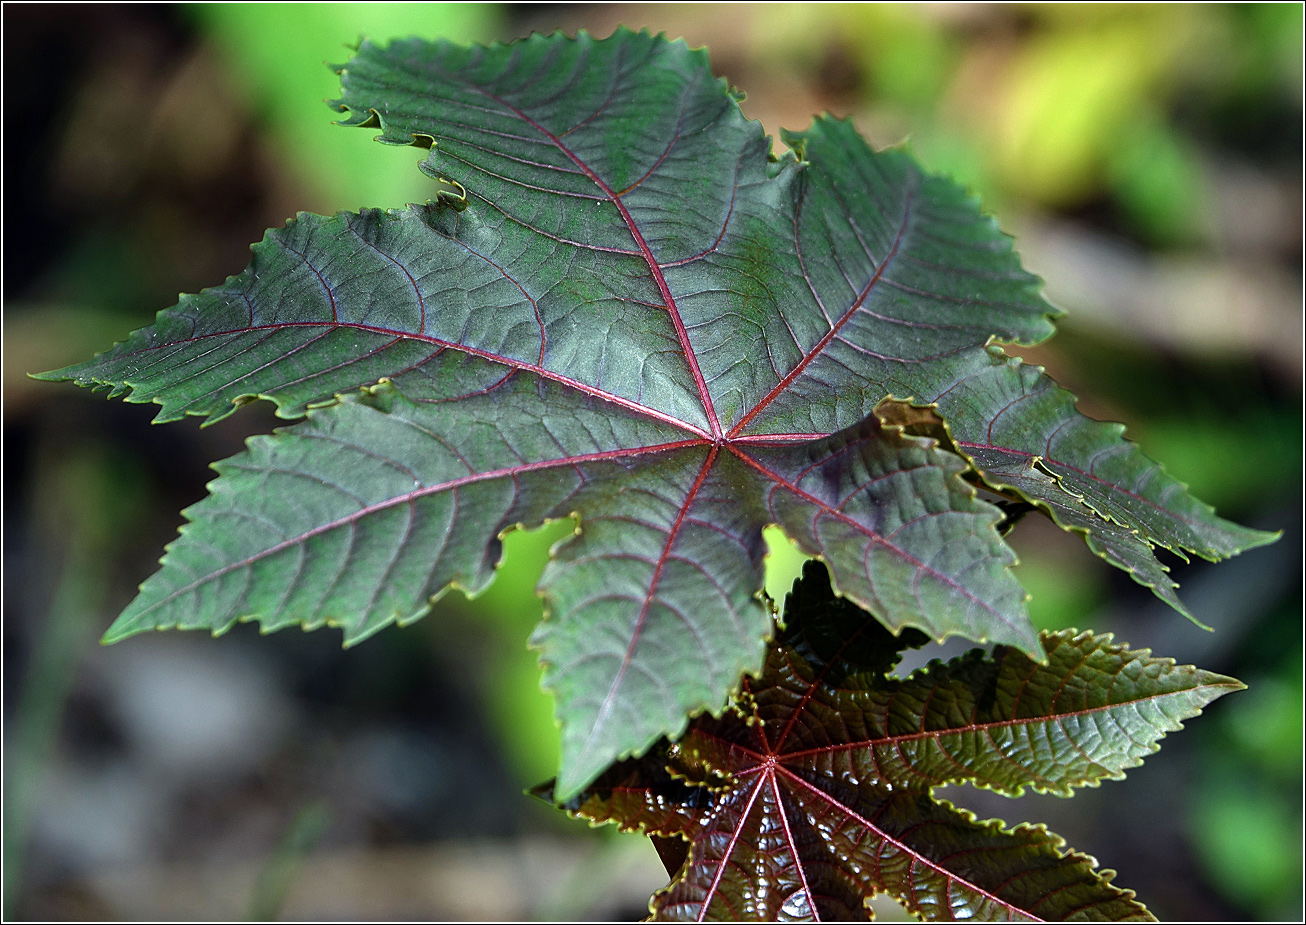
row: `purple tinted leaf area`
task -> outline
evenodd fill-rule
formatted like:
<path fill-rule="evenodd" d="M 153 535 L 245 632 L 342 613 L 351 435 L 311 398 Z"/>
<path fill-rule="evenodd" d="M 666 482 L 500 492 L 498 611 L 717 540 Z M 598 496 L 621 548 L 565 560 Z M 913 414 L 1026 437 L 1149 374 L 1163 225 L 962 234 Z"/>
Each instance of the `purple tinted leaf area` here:
<path fill-rule="evenodd" d="M 658 920 L 868 920 L 870 896 L 883 891 L 926 920 L 1149 920 L 1148 912 L 1088 857 L 1065 849 L 1061 840 L 1041 827 L 984 822 L 932 796 L 937 785 L 967 782 L 1017 796 L 1026 787 L 1068 795 L 1073 788 L 1120 776 L 1156 749 L 1159 740 L 1220 695 L 1243 688 L 1239 682 L 1112 644 L 1110 637 L 1066 632 L 1041 636 L 1046 664 L 1005 646 L 932 665 L 902 681 L 884 676 L 901 648 L 924 641 L 909 630 L 896 638 L 868 614 L 834 596 L 822 566 L 809 564 L 786 604 L 784 629 L 760 678 L 748 681 L 733 713 L 697 719 L 680 741 L 615 766 L 563 806 L 579 816 L 665 837 L 678 834 L 689 842 L 689 856 L 668 887 L 654 896 L 651 908 Z"/>
<path fill-rule="evenodd" d="M 563 731 L 559 794 L 573 794 L 614 761 L 683 731 L 692 713 L 722 710 L 743 675 L 760 671 L 772 621 L 762 598 L 763 528 L 778 523 L 805 552 L 827 561 L 838 590 L 892 627 L 999 642 L 1041 655 L 993 508 L 966 479 L 1033 501 L 1105 557 L 1180 606 L 1152 545 L 1220 557 L 1270 538 L 1220 520 L 1107 425 L 1089 421 L 1039 373 L 986 352 L 991 340 L 1032 343 L 1050 335 L 1055 315 L 993 221 L 953 182 L 924 174 L 903 151 L 873 152 L 848 123 L 824 117 L 786 139 L 795 153 L 776 158 L 759 124 L 747 121 L 700 49 L 621 29 L 609 38 L 543 36 L 475 49 L 417 39 L 363 45 L 341 71 L 344 124 L 380 128 L 380 141 L 429 147 L 422 169 L 441 183 L 433 201 L 403 210 L 298 216 L 265 236 L 244 273 L 182 301 L 93 361 L 47 374 L 160 405 L 157 419 L 220 418 L 259 397 L 296 422 L 226 461 L 154 575 L 105 636 L 109 641 L 170 626 L 222 632 L 237 622 L 343 628 L 347 644 L 422 616 L 449 586 L 475 593 L 491 581 L 505 531 L 575 515 L 580 533 L 559 546 L 540 584 L 549 612 L 534 638 Z M 888 395 L 936 404 L 949 430 L 918 437 L 874 414 Z"/>

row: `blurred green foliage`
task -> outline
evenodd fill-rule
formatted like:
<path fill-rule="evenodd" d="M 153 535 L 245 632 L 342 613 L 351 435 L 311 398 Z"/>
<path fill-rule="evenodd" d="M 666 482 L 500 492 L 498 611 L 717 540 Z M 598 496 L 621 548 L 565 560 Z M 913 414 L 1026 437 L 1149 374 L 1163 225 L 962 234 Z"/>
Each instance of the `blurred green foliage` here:
<path fill-rule="evenodd" d="M 295 876 L 305 857 L 312 852 L 331 822 L 331 812 L 323 802 L 312 802 L 295 815 L 269 861 L 259 876 L 253 891 L 247 916 L 249 921 L 277 921 Z"/>
<path fill-rule="evenodd" d="M 1293 920 L 1301 915 L 1302 840 L 1301 835 L 1302 796 L 1301 791 L 1303 707 L 1302 663 L 1299 651 L 1283 662 L 1279 671 L 1248 677 L 1248 694 L 1217 717 L 1217 727 L 1207 734 L 1206 761 L 1201 765 L 1196 788 L 1200 794 L 1189 819 L 1197 853 L 1217 889 L 1264 920 Z"/>
<path fill-rule="evenodd" d="M 540 671 L 534 654 L 525 643 L 543 616 L 543 606 L 534 589 L 547 560 L 550 547 L 573 534 L 577 524 L 569 518 L 531 531 L 515 530 L 504 538 L 503 558 L 490 587 L 466 604 L 494 637 L 494 650 L 481 686 L 490 717 L 495 722 L 505 750 L 524 785 L 548 779 L 556 772 L 560 755 L 558 731 L 553 719 L 553 701 L 539 686 Z"/>
<path fill-rule="evenodd" d="M 861 77 L 859 101 L 905 129 L 914 153 L 930 168 L 951 174 L 980 194 L 988 208 L 1002 211 L 1004 202 L 1031 203 L 1055 209 L 1077 208 L 1100 198 L 1110 200 L 1132 232 L 1154 246 L 1188 245 L 1209 232 L 1212 219 L 1206 161 L 1189 125 L 1175 115 L 1185 107 L 1232 108 L 1241 100 L 1255 119 L 1270 98 L 1301 106 L 1302 8 L 1299 4 L 1198 5 L 1194 4 L 1021 4 L 1006 11 L 1005 24 L 984 32 L 983 12 L 884 4 L 834 4 L 811 7 L 785 6 L 771 19 L 761 46 L 791 61 L 818 60 L 831 48 L 842 48 Z"/>
<path fill-rule="evenodd" d="M 393 208 L 428 199 L 433 182 L 414 169 L 420 152 L 374 145 L 367 132 L 346 132 L 332 125 L 331 110 L 314 102 L 339 96 L 339 79 L 328 66 L 346 61 L 353 46 L 363 37 L 380 40 L 411 35 L 446 38 L 460 42 L 489 41 L 498 35 L 502 12 L 495 4 L 451 3 L 236 3 L 193 5 L 188 11 L 229 62 L 229 73 L 244 87 L 249 103 L 263 119 L 281 157 L 293 164 L 312 196 L 301 208 L 328 215 L 342 209 Z"/>

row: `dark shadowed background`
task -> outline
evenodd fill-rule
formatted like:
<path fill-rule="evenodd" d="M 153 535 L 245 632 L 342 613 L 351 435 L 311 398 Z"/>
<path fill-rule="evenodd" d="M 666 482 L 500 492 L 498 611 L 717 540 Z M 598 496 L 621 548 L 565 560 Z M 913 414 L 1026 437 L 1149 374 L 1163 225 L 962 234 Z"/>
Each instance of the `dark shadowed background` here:
<path fill-rule="evenodd" d="M 386 147 L 330 123 L 337 79 L 322 63 L 346 60 L 345 43 L 413 34 L 475 41 L 581 27 L 603 37 L 621 22 L 709 46 L 715 70 L 749 93 L 743 108 L 773 135 L 824 110 L 851 117 L 877 147 L 906 142 L 929 168 L 950 173 L 979 193 L 1067 316 L 1051 344 L 1021 352 L 1078 394 L 1086 413 L 1128 423 L 1130 436 L 1227 517 L 1285 534 L 1279 543 L 1220 565 L 1174 563 L 1186 602 L 1216 633 L 1199 630 L 1052 525 L 1029 517 L 1011 536 L 1039 626 L 1090 628 L 1245 681 L 1251 689 L 1220 701 L 1137 770 L 1069 800 L 948 790 L 953 801 L 1008 822 L 1040 821 L 1109 867 L 1163 919 L 1300 919 L 1302 857 L 1302 10 L 1300 6 L 734 6 L 276 4 L 262 6 L 4 6 L 4 917 L 34 919 L 640 918 L 666 876 L 647 841 L 570 821 L 522 791 L 553 773 L 557 735 L 526 639 L 541 611 L 532 591 L 553 533 L 513 540 L 496 584 L 475 602 L 451 592 L 436 615 L 345 652 L 335 631 L 151 635 L 103 649 L 95 641 L 146 577 L 212 474 L 207 466 L 275 424 L 265 403 L 203 430 L 195 420 L 152 428 L 153 409 L 26 377 L 102 351 L 177 299 L 243 269 L 250 243 L 297 212 L 397 206 L 432 195 L 414 149 Z"/>

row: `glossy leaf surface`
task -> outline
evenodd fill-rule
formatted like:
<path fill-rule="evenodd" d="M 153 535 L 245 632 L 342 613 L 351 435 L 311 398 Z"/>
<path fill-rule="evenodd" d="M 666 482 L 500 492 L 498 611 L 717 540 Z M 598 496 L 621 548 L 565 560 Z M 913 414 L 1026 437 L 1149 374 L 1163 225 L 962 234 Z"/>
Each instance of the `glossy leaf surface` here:
<path fill-rule="evenodd" d="M 273 400 L 281 417 L 306 419 L 219 465 L 211 496 L 186 512 L 190 522 L 107 639 L 170 626 L 223 631 L 237 621 L 344 627 L 347 643 L 419 616 L 450 585 L 476 592 L 492 578 L 504 530 L 576 514 L 582 531 L 559 548 L 541 583 L 550 611 L 535 638 L 563 728 L 562 792 L 575 791 L 613 760 L 682 730 L 691 711 L 720 709 L 742 673 L 759 670 L 770 617 L 762 601 L 762 529 L 773 522 L 829 564 L 839 589 L 891 625 L 1039 650 L 993 509 L 959 478 L 966 468 L 1044 462 L 1054 474 L 1043 487 L 998 480 L 1050 507 L 1121 565 L 1177 601 L 1147 542 L 1223 556 L 1262 539 L 1217 519 L 1118 438 L 1061 405 L 1023 429 L 984 346 L 993 339 L 1029 344 L 1050 335 L 1054 313 L 992 222 L 957 185 L 922 173 L 902 151 L 872 152 L 847 123 L 825 118 L 785 138 L 797 153 L 775 159 L 759 125 L 747 121 L 700 49 L 622 30 L 606 40 L 552 36 L 475 49 L 413 40 L 362 46 L 341 73 L 346 124 L 380 128 L 383 141 L 431 148 L 422 168 L 437 181 L 431 202 L 401 210 L 299 216 L 257 244 L 247 271 L 182 302 L 96 360 L 51 374 L 161 405 L 158 421 L 194 414 L 216 419 L 257 396 Z M 870 411 L 889 394 L 938 403 L 964 456 L 882 427 Z"/>
<path fill-rule="evenodd" d="M 1007 647 L 928 666 L 902 681 L 884 676 L 904 644 L 919 645 L 924 637 L 892 636 L 867 613 L 832 595 L 823 567 L 810 562 L 786 604 L 786 627 L 760 679 L 748 682 L 735 714 L 697 720 L 679 742 L 615 767 L 565 806 L 579 816 L 661 836 L 681 835 L 691 843 L 686 865 L 652 903 L 656 919 L 867 919 L 866 899 L 883 891 L 929 920 L 1140 920 L 1150 916 L 1086 856 L 1063 850 L 1061 840 L 1040 827 L 981 822 L 931 795 L 938 785 L 967 782 L 1017 796 L 1026 788 L 1067 795 L 1076 787 L 1118 777 L 1157 748 L 1158 740 L 1217 697 L 1243 687 L 1239 682 L 1115 645 L 1108 637 L 1066 632 L 1041 636 L 1046 665 Z"/>

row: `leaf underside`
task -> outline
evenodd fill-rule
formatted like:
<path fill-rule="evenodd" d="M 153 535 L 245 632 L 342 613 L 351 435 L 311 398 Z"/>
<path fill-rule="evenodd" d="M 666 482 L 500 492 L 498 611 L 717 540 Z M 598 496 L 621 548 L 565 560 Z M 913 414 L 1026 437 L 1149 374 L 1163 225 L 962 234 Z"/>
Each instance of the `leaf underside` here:
<path fill-rule="evenodd" d="M 1038 826 L 982 822 L 932 795 L 933 787 L 965 782 L 1017 797 L 1026 787 L 1069 796 L 1073 788 L 1120 777 L 1158 747 L 1159 740 L 1220 695 L 1243 688 L 1239 682 L 1114 644 L 1109 637 L 1071 631 L 1040 636 L 1045 665 L 1007 646 L 931 665 L 902 681 L 884 676 L 904 645 L 919 645 L 922 639 L 891 635 L 869 614 L 834 596 L 822 565 L 809 563 L 785 605 L 786 628 L 770 654 L 762 677 L 748 681 L 736 712 L 696 719 L 680 742 L 616 765 L 564 806 L 578 816 L 665 838 L 680 836 L 690 844 L 684 867 L 650 904 L 656 920 L 868 920 L 870 897 L 883 891 L 926 920 L 1149 920 L 1147 911 L 1085 855 L 1064 851 L 1061 839 Z"/>
<path fill-rule="evenodd" d="M 159 422 L 196 414 L 215 421 L 256 396 L 299 421 L 227 460 L 154 575 L 106 635 L 110 642 L 153 628 L 342 626 L 347 644 L 422 615 L 450 585 L 475 593 L 491 580 L 504 531 L 575 514 L 582 530 L 558 549 L 541 582 L 549 614 L 535 638 L 563 731 L 559 793 L 574 793 L 617 757 L 640 753 L 661 735 L 678 735 L 693 711 L 721 709 L 742 673 L 759 670 L 771 619 L 761 598 L 764 526 L 778 523 L 805 552 L 827 561 L 839 590 L 897 630 L 907 626 L 1041 651 L 995 524 L 1002 515 L 959 477 L 966 471 L 1031 501 L 1175 606 L 1181 606 L 1152 546 L 1218 558 L 1274 538 L 1221 520 L 1108 425 L 1086 420 L 1040 370 L 1003 358 L 990 341 L 1030 344 L 1049 336 L 1054 315 L 990 218 L 954 183 L 923 174 L 902 151 L 872 152 L 848 123 L 825 117 L 784 138 L 795 152 L 776 159 L 759 125 L 746 120 L 700 49 L 624 29 L 605 40 L 557 35 L 471 49 L 416 40 L 362 46 L 341 73 L 344 124 L 381 128 L 380 141 L 431 148 L 420 168 L 440 182 L 434 201 L 402 210 L 298 216 L 257 244 L 246 271 L 181 302 L 95 360 L 45 375 L 160 404 Z M 936 406 L 950 427 L 951 446 L 883 426 L 872 411 L 888 395 Z"/>

